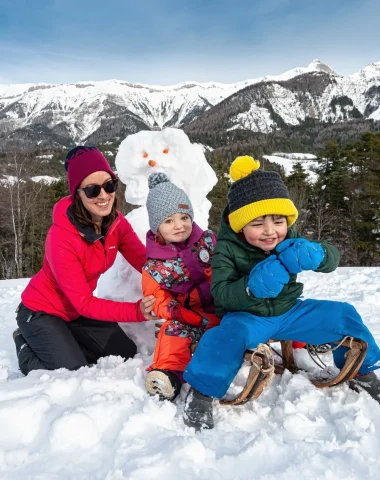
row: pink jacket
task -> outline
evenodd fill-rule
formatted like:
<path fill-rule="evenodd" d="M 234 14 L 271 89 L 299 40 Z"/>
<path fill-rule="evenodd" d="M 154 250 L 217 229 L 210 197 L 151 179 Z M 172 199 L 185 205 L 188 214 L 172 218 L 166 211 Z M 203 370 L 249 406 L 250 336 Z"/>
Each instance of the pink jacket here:
<path fill-rule="evenodd" d="M 53 208 L 53 224 L 50 228 L 46 239 L 44 260 L 42 268 L 31 280 L 22 294 L 22 302 L 29 309 L 55 315 L 67 321 L 71 321 L 83 316 L 94 319 L 107 321 L 126 322 L 144 321 L 145 319 L 140 310 L 140 303 L 119 302 L 98 298 L 93 295 L 100 275 L 109 269 L 114 263 L 118 250 L 137 271 L 141 272 L 146 258 L 145 248 L 128 222 L 120 212 L 104 238 L 104 246 L 101 240 L 102 236 L 97 234 L 91 229 L 87 230 L 74 225 L 70 219 L 67 211 L 72 201 L 72 197 L 64 197 Z"/>

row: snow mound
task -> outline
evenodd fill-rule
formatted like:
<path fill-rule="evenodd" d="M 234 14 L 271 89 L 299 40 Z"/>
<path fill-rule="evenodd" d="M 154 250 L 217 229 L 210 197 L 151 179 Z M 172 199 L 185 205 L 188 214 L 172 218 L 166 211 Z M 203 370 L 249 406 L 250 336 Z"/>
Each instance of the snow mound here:
<path fill-rule="evenodd" d="M 380 466 L 379 453 L 380 406 L 366 394 L 356 394 L 345 385 L 319 391 L 310 382 L 305 372 L 293 375 L 288 372 L 278 376 L 258 400 L 239 407 L 221 407 L 215 403 L 215 430 L 198 433 L 184 425 L 181 416 L 184 398 L 188 387 L 184 387 L 176 403 L 160 402 L 146 394 L 144 385 L 145 367 L 150 364 L 154 346 L 153 324 L 122 326 L 138 342 L 139 352 L 135 358 L 125 362 L 119 357 L 103 358 L 96 365 L 71 372 L 63 369 L 55 371 L 35 371 L 25 378 L 18 372 L 16 356 L 11 334 L 15 326 L 15 310 L 27 279 L 0 281 L 0 372 L 4 372 L 0 382 L 0 477 L 8 479 L 74 479 L 138 480 L 170 478 L 213 480 L 291 480 L 302 475 L 303 480 L 377 479 Z M 305 296 L 353 302 L 379 342 L 380 268 L 340 268 L 332 274 L 303 273 L 300 277 L 305 283 Z M 313 373 L 317 369 L 303 349 L 297 352 L 297 363 Z M 235 393 L 243 383 L 246 367 L 242 367 L 229 393 Z M 329 354 L 322 356 L 330 364 Z"/>

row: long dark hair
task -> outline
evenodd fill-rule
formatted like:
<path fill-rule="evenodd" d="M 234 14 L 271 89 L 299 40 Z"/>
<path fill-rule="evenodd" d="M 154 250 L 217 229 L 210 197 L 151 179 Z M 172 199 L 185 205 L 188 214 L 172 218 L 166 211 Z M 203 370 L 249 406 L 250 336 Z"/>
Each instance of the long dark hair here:
<path fill-rule="evenodd" d="M 96 226 L 92 219 L 90 212 L 86 209 L 82 201 L 78 192 L 77 191 L 74 198 L 74 202 L 70 206 L 70 211 L 75 217 L 79 224 L 84 227 L 91 227 L 96 232 Z M 117 199 L 115 194 L 113 205 L 110 214 L 102 218 L 102 224 L 101 229 L 107 231 L 118 216 L 117 207 Z"/>

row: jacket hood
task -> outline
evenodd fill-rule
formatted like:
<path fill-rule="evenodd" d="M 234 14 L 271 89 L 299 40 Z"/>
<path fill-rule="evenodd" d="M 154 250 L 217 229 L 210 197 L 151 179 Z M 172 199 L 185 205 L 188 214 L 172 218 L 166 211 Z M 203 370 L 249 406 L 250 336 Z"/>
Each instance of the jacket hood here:
<path fill-rule="evenodd" d="M 171 258 L 182 251 L 192 247 L 192 245 L 200 240 L 204 232 L 194 221 L 192 227 L 192 232 L 190 236 L 186 242 L 177 243 L 173 243 L 165 245 L 158 244 L 155 240 L 155 235 L 150 229 L 147 233 L 146 240 L 146 246 L 147 258 L 154 258 L 162 260 L 166 260 Z"/>
<path fill-rule="evenodd" d="M 79 236 L 80 235 L 79 231 L 69 219 L 68 216 L 67 211 L 69 207 L 73 202 L 72 197 L 70 196 L 66 196 L 60 200 L 54 205 L 53 210 L 53 224 L 62 228 L 64 228 L 72 232 L 76 232 Z"/>

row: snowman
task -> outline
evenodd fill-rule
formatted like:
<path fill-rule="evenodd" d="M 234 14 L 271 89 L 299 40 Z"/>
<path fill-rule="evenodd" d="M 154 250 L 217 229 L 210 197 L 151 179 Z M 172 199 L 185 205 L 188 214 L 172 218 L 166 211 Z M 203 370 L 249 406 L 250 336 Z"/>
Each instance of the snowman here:
<path fill-rule="evenodd" d="M 116 167 L 120 180 L 126 185 L 125 198 L 128 203 L 140 206 L 125 216 L 141 240 L 145 244 L 146 234 L 149 229 L 149 224 L 146 204 L 148 193 L 148 178 L 150 174 L 157 172 L 164 172 L 174 184 L 183 189 L 189 197 L 192 203 L 196 222 L 203 229 L 207 229 L 209 212 L 211 204 L 206 197 L 217 182 L 217 177 L 205 158 L 202 147 L 196 144 L 192 144 L 186 134 L 181 130 L 173 128 L 167 128 L 161 131 L 142 131 L 127 137 L 120 145 L 116 159 Z M 118 253 L 114 266 L 101 277 L 98 286 L 98 296 L 115 300 L 135 302 L 142 297 L 141 280 L 141 274 L 128 264 L 122 256 Z"/>

